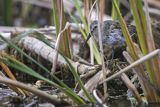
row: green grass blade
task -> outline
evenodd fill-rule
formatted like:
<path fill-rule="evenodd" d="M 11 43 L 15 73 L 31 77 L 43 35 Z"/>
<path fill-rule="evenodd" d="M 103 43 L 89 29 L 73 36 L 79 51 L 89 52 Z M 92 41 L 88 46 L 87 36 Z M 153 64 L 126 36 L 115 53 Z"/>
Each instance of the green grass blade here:
<path fill-rule="evenodd" d="M 55 83 L 44 77 L 38 73 L 33 70 L 22 63 L 18 61 L 17 60 L 12 58 L 7 55 L 1 54 L 0 60 L 12 67 L 23 72 L 28 74 L 36 78 L 43 80 L 48 83 L 56 87 L 64 92 L 78 104 L 85 104 L 83 100 L 72 91 L 71 91 L 67 89 L 66 91 L 66 88 L 59 85 Z"/>
<path fill-rule="evenodd" d="M 26 31 L 18 35 L 15 36 L 17 37 L 14 37 L 11 41 L 11 42 L 16 43 L 21 39 L 28 36 L 33 34 L 35 31 L 36 30 L 28 30 L 30 31 Z"/>
<path fill-rule="evenodd" d="M 138 35 L 139 40 L 141 49 L 142 49 L 143 54 L 147 55 L 145 54 L 149 53 L 147 52 L 146 37 L 145 39 L 147 28 L 146 19 L 144 13 L 145 12 L 141 10 L 143 10 L 142 4 L 139 2 L 143 2 L 140 0 L 130 0 L 131 10 L 133 14 L 134 19 L 136 24 L 136 28 Z"/>
<path fill-rule="evenodd" d="M 142 52 L 144 55 L 148 54 L 149 50 L 148 52 L 147 42 L 146 38 L 148 30 L 147 32 L 147 24 L 145 14 L 143 10 L 143 8 L 142 1 L 140 0 L 130 0 L 131 9 L 132 11 L 136 26 L 136 28 L 137 32 L 140 45 Z M 153 69 L 151 65 L 151 63 L 152 62 L 148 61 L 144 64 L 146 64 L 147 71 L 149 78 L 152 83 L 154 83 L 154 78 Z"/>
<path fill-rule="evenodd" d="M 64 12 L 63 0 L 53 0 L 52 2 L 53 6 L 53 10 L 54 24 L 56 28 L 56 31 L 57 37 L 60 32 L 61 31 L 65 28 L 66 20 Z M 70 58 L 72 58 L 72 52 L 70 51 L 71 47 L 70 45 L 71 41 L 71 36 L 69 32 L 70 32 L 70 29 L 68 29 L 62 33 L 63 37 L 60 39 L 61 43 L 59 49 L 62 53 L 63 52 L 64 55 Z"/>
<path fill-rule="evenodd" d="M 81 16 L 82 14 L 80 7 L 77 0 L 74 0 L 74 5 L 75 3 L 76 8 L 78 11 L 78 12 L 83 24 L 84 24 L 85 28 L 84 27 L 85 31 L 80 27 L 79 28 L 80 31 L 85 39 L 87 38 L 88 28 L 88 26 L 84 17 L 85 16 Z M 96 60 L 98 64 L 101 64 L 101 59 L 100 54 L 97 47 L 96 43 L 93 41 L 92 40 L 93 44 L 93 53 Z M 72 17 L 72 14 L 68 12 L 68 13 L 73 21 L 76 23 L 77 23 L 78 26 L 78 20 L 77 22 L 76 17 L 75 19 L 73 15 Z M 88 42 L 89 47 L 91 47 L 89 43 Z"/>
<path fill-rule="evenodd" d="M 129 33 L 128 29 L 122 16 L 121 15 L 120 11 L 117 4 L 116 4 L 115 0 L 113 0 L 113 6 L 114 6 L 117 13 L 117 16 L 119 20 L 121 29 L 122 29 L 122 32 L 126 41 L 126 43 L 129 49 L 129 51 L 131 54 L 134 60 L 138 59 L 137 58 L 137 57 L 133 43 L 133 42 Z"/>
<path fill-rule="evenodd" d="M 10 41 L 6 39 L 1 35 L 0 34 L 0 38 L 3 40 L 9 45 L 15 49 L 26 57 L 32 61 L 37 65 L 43 69 L 45 71 L 49 73 L 49 70 L 45 68 L 45 67 L 40 64 L 35 60 L 31 57 L 29 56 L 19 48 L 13 43 Z"/>
<path fill-rule="evenodd" d="M 30 36 L 34 37 L 41 41 L 45 43 L 49 46 L 53 48 L 55 48 L 47 38 L 41 33 L 35 30 L 28 30 L 30 31 L 26 31 L 20 34 L 13 38 L 12 38 L 11 42 L 14 43 L 16 43 L 21 39 L 25 37 Z"/>
<path fill-rule="evenodd" d="M 114 0 L 113 0 L 112 1 L 112 11 L 111 16 L 112 14 L 112 20 L 116 20 L 117 18 L 117 13 L 114 7 L 113 1 L 114 1 Z M 119 0 L 115 0 L 115 1 L 116 3 L 116 5 L 117 3 L 119 7 Z"/>
<path fill-rule="evenodd" d="M 7 43 L 14 48 L 19 52 L 32 61 L 46 72 L 49 74 L 50 74 L 50 71 L 42 65 L 40 64 L 35 60 L 29 56 L 25 53 L 19 48 L 14 44 L 11 42 L 7 40 L 1 35 L 0 34 L 0 38 L 2 38 L 2 40 L 3 40 Z M 57 76 L 52 75 L 52 76 L 58 83 L 69 91 L 72 91 L 69 87 L 56 77 Z M 74 92 L 73 94 L 76 96 L 77 96 Z"/>
<path fill-rule="evenodd" d="M 80 78 L 75 69 L 77 68 L 74 68 L 70 62 L 66 57 L 61 54 L 69 66 L 70 69 L 75 78 L 79 84 L 81 88 L 84 92 L 84 93 L 88 99 L 91 103 L 95 103 L 94 99 L 92 97 L 89 93 L 85 88 L 83 83 Z"/>
<path fill-rule="evenodd" d="M 129 51 L 133 59 L 136 60 L 138 59 L 138 55 L 136 51 L 135 52 L 135 48 L 132 42 L 131 41 L 131 37 L 130 39 L 129 33 L 127 29 L 127 27 L 122 16 L 121 17 L 120 11 L 115 1 L 113 1 L 115 8 L 117 12 L 118 17 L 121 27 L 122 31 L 127 43 L 127 45 L 129 49 Z M 146 76 L 146 75 L 144 71 L 144 69 L 142 65 L 139 65 L 138 68 L 139 72 L 137 72 L 138 75 L 140 80 L 141 80 L 140 82 L 142 86 L 142 88 L 147 98 L 147 99 L 151 100 L 148 102 L 157 101 L 158 101 L 158 97 L 157 98 L 155 97 L 156 95 L 157 97 L 156 92 L 151 92 L 154 91 L 152 88 L 145 84 L 145 80 L 142 79 Z M 145 63 L 146 65 L 147 70 L 147 72 L 149 68 L 147 66 L 149 65 L 150 68 L 150 66 L 149 63 Z M 135 2 L 138 0 L 133 0 L 133 1 L 131 4 L 132 6 L 133 2 Z M 141 21 L 137 18 L 136 20 L 140 21 L 139 22 Z M 140 24 L 144 25 L 142 23 L 142 22 L 142 20 Z M 144 46 L 146 45 L 144 44 L 143 44 Z M 145 51 L 145 49 L 142 50 Z M 131 43 L 128 42 L 130 41 Z M 139 2 L 141 2 L 140 0 Z M 143 34 L 142 36 L 144 36 Z M 143 8 L 142 9 L 143 11 Z"/>
<path fill-rule="evenodd" d="M 73 0 L 74 4 L 76 8 L 76 10 L 77 10 L 81 20 L 85 27 L 85 32 L 88 32 L 88 26 L 87 28 L 88 25 L 86 21 L 86 19 L 82 13 L 82 12 L 81 8 L 79 4 L 79 0 Z"/>
<path fill-rule="evenodd" d="M 59 27 L 60 29 L 59 25 L 59 21 L 58 12 L 58 7 L 57 2 L 59 1 L 55 0 L 52 0 L 52 6 L 53 4 L 52 13 L 54 19 L 53 20 L 55 21 L 53 21 L 56 28 L 56 34 L 60 33 L 59 32 Z"/>

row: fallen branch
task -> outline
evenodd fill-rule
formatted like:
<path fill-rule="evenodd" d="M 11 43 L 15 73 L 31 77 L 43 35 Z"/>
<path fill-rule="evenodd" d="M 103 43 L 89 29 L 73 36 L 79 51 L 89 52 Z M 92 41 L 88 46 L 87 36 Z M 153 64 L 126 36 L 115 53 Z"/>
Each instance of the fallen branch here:
<path fill-rule="evenodd" d="M 63 102 L 59 99 L 58 98 L 57 96 L 47 94 L 46 92 L 42 91 L 32 87 L 28 86 L 27 85 L 17 81 L 2 77 L 0 77 L 0 83 L 8 84 L 14 86 L 25 90 L 33 93 L 38 96 L 39 96 L 44 99 L 50 102 L 55 104 L 59 104 Z"/>
<path fill-rule="evenodd" d="M 22 47 L 27 50 L 28 50 L 33 53 L 38 54 L 36 55 L 40 56 L 48 61 L 52 63 L 54 63 L 53 60 L 54 57 L 56 53 L 56 50 L 50 47 L 41 41 L 35 38 L 31 37 L 24 37 L 26 38 L 22 38 L 18 43 L 18 45 Z M 68 59 L 73 66 L 74 64 L 74 68 L 75 66 L 76 68 L 78 63 L 78 73 L 81 74 L 85 74 L 89 72 L 93 72 L 91 71 L 96 72 L 94 71 L 98 69 L 99 68 L 95 65 L 96 66 L 91 66 L 84 64 L 82 64 L 78 62 L 73 61 L 69 59 Z M 66 63 L 64 59 L 61 55 L 58 55 L 57 64 L 55 65 L 66 65 Z"/>

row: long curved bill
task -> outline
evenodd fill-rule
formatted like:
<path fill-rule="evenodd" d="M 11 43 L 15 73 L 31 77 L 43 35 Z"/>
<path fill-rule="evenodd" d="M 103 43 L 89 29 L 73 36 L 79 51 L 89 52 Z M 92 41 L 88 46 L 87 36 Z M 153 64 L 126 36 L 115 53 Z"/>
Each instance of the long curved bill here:
<path fill-rule="evenodd" d="M 91 36 L 91 34 L 89 33 L 86 40 L 85 41 L 83 45 L 83 47 L 85 47 L 87 43 L 88 39 L 89 40 Z"/>

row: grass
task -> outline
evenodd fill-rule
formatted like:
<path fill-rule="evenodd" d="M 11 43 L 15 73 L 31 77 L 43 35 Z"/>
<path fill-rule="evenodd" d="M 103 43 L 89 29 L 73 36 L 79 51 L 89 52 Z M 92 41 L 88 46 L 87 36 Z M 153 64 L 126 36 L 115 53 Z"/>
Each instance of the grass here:
<path fill-rule="evenodd" d="M 150 43 L 149 39 L 145 39 L 149 37 L 147 37 L 148 35 L 151 39 L 150 40 L 153 40 L 153 36 L 149 35 L 148 34 L 148 29 L 147 24 L 148 26 L 149 21 L 146 20 L 145 14 L 147 14 L 148 13 L 144 13 L 143 9 L 142 2 L 141 0 L 130 0 L 130 4 L 132 12 L 136 26 L 136 28 L 140 45 L 143 55 L 145 55 L 149 53 L 150 52 L 148 48 L 149 45 L 153 45 L 152 46 L 155 44 L 150 44 Z M 129 49 L 129 52 L 134 60 L 135 60 L 139 59 L 138 54 L 136 51 L 127 28 L 124 20 L 121 15 L 120 11 L 115 1 L 115 0 L 113 2 L 113 3 L 118 16 L 118 19 L 120 23 L 122 31 L 126 41 L 127 45 Z M 147 78 L 145 74 L 145 73 L 144 69 L 142 65 L 139 65 L 139 71 L 137 71 L 138 76 L 139 75 L 141 82 L 140 82 L 143 87 L 142 88 L 144 92 L 146 97 L 148 100 L 148 102 L 160 102 L 159 95 L 158 97 L 157 93 L 153 90 L 154 89 L 146 84 L 145 85 L 145 80 L 142 78 Z M 157 79 L 157 75 L 160 76 L 159 74 L 159 70 L 157 60 L 159 61 L 159 60 L 158 56 L 157 59 L 152 60 L 152 63 L 151 60 L 145 62 L 145 67 L 147 68 L 147 72 L 149 77 L 149 81 L 156 86 L 158 86 L 159 80 Z M 153 46 L 150 50 L 154 50 Z M 156 65 L 154 66 L 153 67 L 153 62 Z M 157 68 L 154 68 L 155 67 Z M 154 71 L 155 70 L 157 71 Z"/>
<path fill-rule="evenodd" d="M 142 2 L 142 0 L 129 0 L 130 4 L 131 11 L 133 16 L 136 27 L 137 34 L 139 42 L 139 46 L 141 51 L 143 55 L 147 55 L 151 52 L 155 50 L 155 45 L 152 33 L 150 21 L 149 17 L 149 13 L 145 12 L 144 13 Z M 159 65 L 160 61 L 159 57 L 154 57 L 154 58 L 145 62 L 144 65 L 142 63 L 136 66 L 137 74 L 139 78 L 144 94 L 147 99 L 149 103 L 152 102 L 160 102 L 160 98 L 157 94 L 153 88 L 154 87 L 159 90 L 160 90 L 160 69 Z M 86 102 L 81 98 L 69 87 L 65 84 L 58 78 L 54 75 L 52 75 L 52 78 L 57 81 L 55 83 L 44 76 L 41 75 L 29 67 L 12 57 L 6 54 L 1 53 L 0 57 L 0 61 L 1 61 L 7 65 L 16 69 L 24 73 L 26 73 L 38 79 L 44 80 L 47 83 L 59 89 L 63 92 L 68 96 L 78 105 L 86 104 Z M 76 81 L 84 92 L 85 95 L 89 102 L 95 104 L 95 101 L 88 91 L 88 90 L 85 89 L 84 84 L 81 79 L 77 73 L 77 68 L 76 68 L 71 64 L 69 60 L 72 60 L 73 54 L 71 48 L 72 50 L 71 35 L 71 30 L 69 26 L 62 34 L 63 35 L 60 41 L 61 41 L 60 47 L 57 51 L 63 56 L 68 65 L 68 66 Z M 140 58 L 135 46 L 134 42 L 133 42 L 128 30 L 127 26 L 121 14 L 119 7 L 119 1 L 117 0 L 113 0 L 112 15 L 112 19 L 118 19 L 120 24 L 121 29 L 125 39 L 128 48 L 128 52 L 134 61 L 136 61 Z M 22 54 L 36 65 L 41 68 L 50 75 L 50 70 L 49 70 L 38 62 L 29 56 L 18 47 L 15 43 L 22 38 L 31 34 L 34 34 L 36 38 L 51 46 L 50 42 L 46 39 L 44 35 L 39 33 L 32 30 L 23 33 L 10 41 L 6 40 L 4 37 L 0 35 L 1 39 L 2 39 L 12 47 Z M 53 21 L 56 28 L 56 32 L 57 36 L 58 36 L 60 32 L 64 29 L 67 21 L 65 17 L 64 10 L 64 5 L 62 0 L 54 0 L 52 1 L 53 7 Z M 78 0 L 74 0 L 73 2 L 78 13 L 80 17 L 81 21 L 84 25 L 84 29 L 83 30 L 80 26 L 79 29 L 84 38 L 85 39 L 86 39 L 89 32 L 88 24 L 88 20 L 91 16 L 84 16 L 80 6 Z M 3 14 L 5 25 L 10 25 L 11 23 L 11 17 L 12 13 L 11 8 L 12 3 L 11 0 L 6 0 L 4 1 L 5 5 L 4 7 L 6 12 Z M 97 64 L 102 64 L 101 57 L 99 52 L 93 40 L 93 54 Z M 101 15 L 99 15 L 102 19 L 103 14 L 104 6 L 103 6 L 99 8 Z M 73 21 L 78 25 L 78 21 L 69 12 L 70 17 L 74 20 Z M 150 82 L 153 87 L 147 84 L 144 83 L 146 83 L 146 79 Z M 146 0 L 144 0 L 145 9 L 147 10 L 147 4 Z M 84 3 L 89 3 L 85 5 L 88 5 L 93 3 L 86 2 Z M 104 1 L 101 1 L 100 4 L 104 4 Z M 92 47 L 91 44 L 88 43 L 89 46 Z M 146 76 L 146 72 L 147 74 L 149 76 Z M 145 65 L 146 71 L 144 68 Z"/>

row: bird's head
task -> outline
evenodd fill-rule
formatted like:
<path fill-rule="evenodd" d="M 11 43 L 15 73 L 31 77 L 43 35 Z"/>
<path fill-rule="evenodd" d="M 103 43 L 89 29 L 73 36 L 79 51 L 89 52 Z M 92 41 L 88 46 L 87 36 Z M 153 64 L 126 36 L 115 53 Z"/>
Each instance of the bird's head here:
<path fill-rule="evenodd" d="M 97 40 L 95 41 L 98 41 L 97 37 L 98 39 L 98 22 L 99 21 L 95 20 L 91 22 L 89 29 L 89 33 L 85 42 L 84 45 L 85 46 L 87 42 L 90 38 L 91 36 L 95 37 L 93 38 Z M 102 23 L 100 23 L 100 25 L 102 32 L 106 32 L 110 27 L 113 22 L 112 20 L 107 20 Z M 102 30 L 107 30 L 105 31 Z M 103 36 L 103 33 L 102 34 Z"/>
<path fill-rule="evenodd" d="M 84 47 L 87 43 L 87 41 L 91 38 L 89 37 L 96 35 L 92 33 L 94 32 L 98 32 L 98 28 L 97 30 L 98 26 L 98 21 L 96 20 L 94 21 L 92 21 L 90 25 L 89 32 L 86 40 L 85 41 L 84 45 L 83 45 Z"/>

